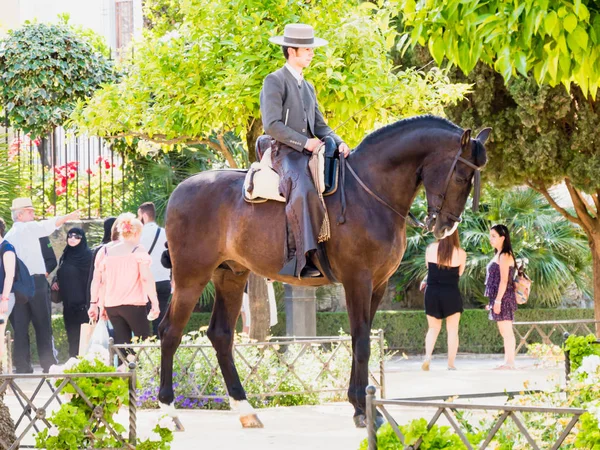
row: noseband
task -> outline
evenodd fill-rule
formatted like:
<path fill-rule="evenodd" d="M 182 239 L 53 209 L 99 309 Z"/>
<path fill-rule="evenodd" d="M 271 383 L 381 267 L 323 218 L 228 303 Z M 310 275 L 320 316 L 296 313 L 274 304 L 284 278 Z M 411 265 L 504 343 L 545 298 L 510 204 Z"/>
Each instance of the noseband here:
<path fill-rule="evenodd" d="M 452 176 L 454 173 L 456 166 L 459 161 L 463 163 L 474 170 L 474 188 L 472 209 L 475 213 L 478 210 L 479 206 L 481 178 L 480 168 L 470 161 L 461 156 L 463 149 L 462 146 L 454 157 L 453 161 L 448 174 L 445 180 L 443 193 L 436 196 L 441 200 L 439 206 L 435 206 L 428 208 L 428 217 L 429 215 L 428 223 L 441 214 L 446 197 L 447 192 Z M 448 212 L 443 213 L 452 220 L 459 223 L 462 222 L 462 218 Z"/>

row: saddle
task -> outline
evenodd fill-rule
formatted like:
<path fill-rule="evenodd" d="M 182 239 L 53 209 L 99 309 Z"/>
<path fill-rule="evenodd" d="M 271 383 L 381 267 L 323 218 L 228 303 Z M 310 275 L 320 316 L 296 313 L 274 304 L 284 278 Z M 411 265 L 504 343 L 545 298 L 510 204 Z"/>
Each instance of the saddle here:
<path fill-rule="evenodd" d="M 271 155 L 277 142 L 264 136 L 257 139 L 256 151 L 258 162 L 253 163 L 247 173 L 243 186 L 243 199 L 250 203 L 263 203 L 270 200 L 285 202 L 285 198 L 279 193 L 279 186 L 280 178 L 277 172 L 273 169 Z M 338 187 L 339 163 L 339 153 L 336 149 L 326 152 L 324 144 L 311 156 L 309 166 L 316 186 L 323 196 L 327 196 L 336 192 Z"/>

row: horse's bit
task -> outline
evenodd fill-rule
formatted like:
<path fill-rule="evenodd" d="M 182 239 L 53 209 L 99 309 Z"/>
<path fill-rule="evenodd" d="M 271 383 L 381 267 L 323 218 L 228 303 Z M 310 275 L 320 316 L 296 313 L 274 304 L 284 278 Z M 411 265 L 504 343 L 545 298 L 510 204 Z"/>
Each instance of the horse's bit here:
<path fill-rule="evenodd" d="M 408 218 L 394 208 L 366 185 L 360 178 L 344 158 L 340 158 L 341 195 L 342 207 L 341 213 L 338 219 L 338 224 L 345 224 L 345 212 L 346 208 L 345 189 L 345 167 L 347 166 L 350 172 L 362 188 L 370 195 L 378 201 L 403 219 L 411 222 L 415 226 L 428 230 L 428 226 L 441 212 L 446 196 L 446 192 L 458 161 L 463 163 L 475 170 L 474 179 L 474 189 L 473 210 L 476 211 L 479 205 L 480 191 L 480 172 L 481 168 L 461 156 L 463 148 L 461 147 L 455 156 L 448 174 L 445 181 L 444 193 L 437 196 L 441 201 L 440 206 L 428 208 L 428 215 L 427 224 L 425 224 L 415 217 L 412 212 L 408 211 Z M 454 221 L 460 223 L 462 219 L 446 212 L 445 214 Z"/>

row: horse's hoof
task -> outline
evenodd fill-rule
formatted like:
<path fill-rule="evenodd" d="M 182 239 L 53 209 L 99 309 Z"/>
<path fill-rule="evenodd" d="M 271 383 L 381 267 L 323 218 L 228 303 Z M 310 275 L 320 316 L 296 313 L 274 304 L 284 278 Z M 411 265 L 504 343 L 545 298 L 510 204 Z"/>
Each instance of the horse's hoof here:
<path fill-rule="evenodd" d="M 360 414 L 353 417 L 353 418 L 356 428 L 366 428 L 366 417 L 364 414 Z"/>
<path fill-rule="evenodd" d="M 185 431 L 185 429 L 182 423 L 178 417 L 172 417 L 172 419 L 175 425 L 175 432 L 181 432 Z"/>
<path fill-rule="evenodd" d="M 247 414 L 249 415 L 240 416 L 240 421 L 244 429 L 245 428 L 264 428 L 264 426 L 256 414 Z"/>

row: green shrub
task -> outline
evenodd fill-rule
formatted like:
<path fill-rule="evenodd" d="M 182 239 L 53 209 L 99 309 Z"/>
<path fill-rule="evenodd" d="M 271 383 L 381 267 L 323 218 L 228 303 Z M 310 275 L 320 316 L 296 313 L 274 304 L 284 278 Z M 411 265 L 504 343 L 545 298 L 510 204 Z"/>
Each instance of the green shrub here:
<path fill-rule="evenodd" d="M 457 434 L 454 433 L 449 426 L 442 426 L 434 425 L 428 430 L 427 425 L 427 421 L 423 418 L 413 420 L 406 425 L 400 425 L 399 428 L 405 439 L 405 446 L 413 446 L 420 438 L 422 440 L 419 448 L 425 450 L 462 450 L 466 448 Z M 380 450 L 399 450 L 404 448 L 395 432 L 389 423 L 385 423 L 377 432 L 377 448 Z M 364 439 L 360 445 L 359 450 L 367 450 L 368 446 L 368 440 Z"/>
<path fill-rule="evenodd" d="M 586 336 L 570 335 L 563 345 L 564 350 L 569 351 L 569 358 L 571 366 L 571 371 L 576 371 L 581 365 L 582 361 L 586 356 L 595 355 L 600 356 L 600 345 L 596 344 L 596 337 L 593 333 Z"/>
<path fill-rule="evenodd" d="M 376 314 L 373 323 L 373 329 L 383 329 L 388 348 L 394 350 L 411 354 L 424 353 L 424 341 L 427 330 L 427 324 L 426 317 L 423 311 L 381 311 Z M 459 351 L 469 353 L 503 353 L 503 342 L 495 323 L 489 320 L 487 310 L 465 310 L 461 318 L 459 330 L 459 336 L 460 340 Z M 594 319 L 593 309 L 520 309 L 516 314 L 515 320 L 520 322 L 563 320 Z M 340 328 L 349 334 L 349 322 L 347 313 L 343 312 L 319 313 L 317 317 L 317 335 L 337 335 Z M 435 352 L 447 352 L 446 332 L 444 326 L 437 341 Z M 551 337 L 553 343 L 560 345 L 563 339 L 561 333 L 555 332 Z M 542 342 L 536 331 L 532 332 L 528 339 L 528 343 Z M 525 328 L 519 328 L 522 333 L 526 332 Z M 527 348 L 523 347 L 522 352 L 526 352 Z"/>

